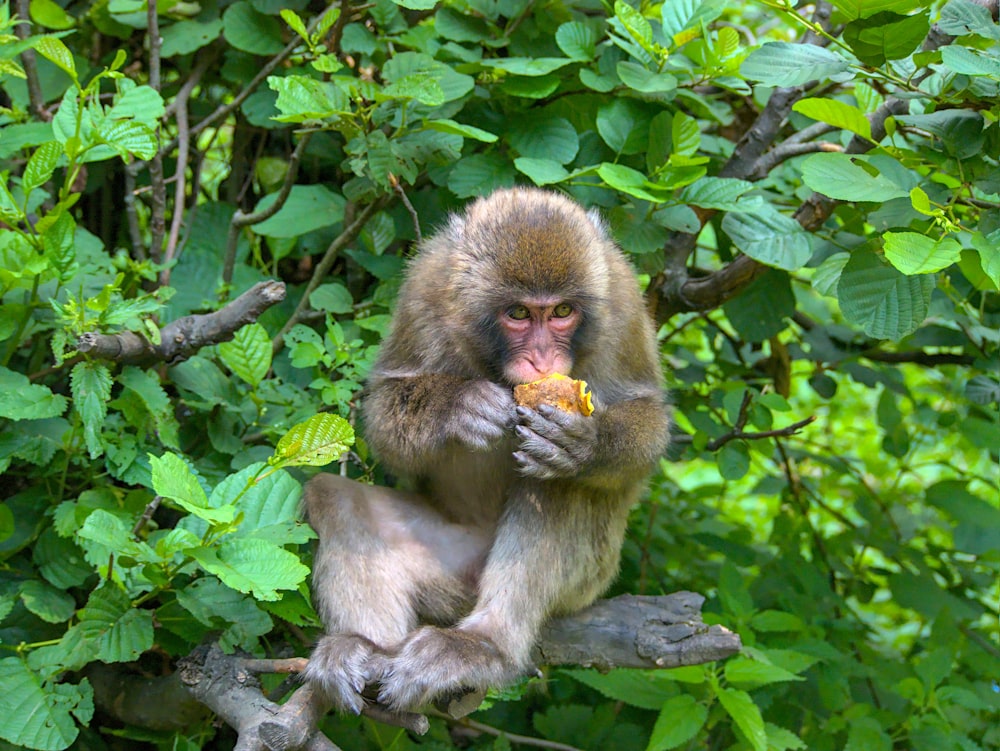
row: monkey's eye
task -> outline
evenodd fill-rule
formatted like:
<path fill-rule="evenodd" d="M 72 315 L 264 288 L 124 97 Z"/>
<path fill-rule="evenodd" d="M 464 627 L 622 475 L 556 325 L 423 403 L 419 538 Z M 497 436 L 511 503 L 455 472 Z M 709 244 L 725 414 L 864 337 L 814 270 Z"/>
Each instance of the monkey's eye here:
<path fill-rule="evenodd" d="M 508 311 L 508 315 L 511 319 L 518 320 L 527 320 L 530 316 L 530 311 L 525 305 L 518 305 L 513 307 Z"/>
<path fill-rule="evenodd" d="M 558 318 L 564 318 L 570 316 L 573 312 L 573 307 L 568 303 L 561 303 L 554 307 L 553 313 L 553 317 Z"/>

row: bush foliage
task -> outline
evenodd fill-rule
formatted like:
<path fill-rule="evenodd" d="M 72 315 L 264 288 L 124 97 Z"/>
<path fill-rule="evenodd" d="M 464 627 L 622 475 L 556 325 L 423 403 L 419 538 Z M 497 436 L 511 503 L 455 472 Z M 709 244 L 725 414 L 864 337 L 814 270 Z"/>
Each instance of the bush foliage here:
<path fill-rule="evenodd" d="M 496 699 L 465 727 L 437 720 L 421 741 L 362 719 L 328 719 L 325 730 L 342 748 L 509 748 L 512 733 L 584 749 L 753 749 L 968 751 L 1000 748 L 1000 472 L 1000 36 L 996 1 L 842 0 L 797 6 L 786 0 L 534 3 L 527 0 L 376 0 L 368 4 L 259 0 L 143 3 L 139 0 L 20 0 L 0 14 L 0 561 L 0 746 L 34 748 L 232 748 L 234 733 L 201 717 L 172 727 L 122 715 L 101 686 L 110 671 L 159 679 L 204 641 L 264 656 L 306 653 L 319 628 L 307 594 L 311 532 L 296 519 L 301 483 L 314 467 L 338 458 L 353 476 L 382 476 L 352 427 L 356 397 L 390 316 L 404 261 L 416 240 L 469 198 L 515 182 L 552 187 L 600 209 L 643 276 L 676 406 L 677 440 L 633 517 L 617 591 L 653 594 L 688 589 L 707 594 L 705 618 L 741 633 L 745 652 L 725 662 L 662 672 L 553 670 Z M 195 327 L 256 282 L 285 281 L 285 300 L 199 339 Z"/>

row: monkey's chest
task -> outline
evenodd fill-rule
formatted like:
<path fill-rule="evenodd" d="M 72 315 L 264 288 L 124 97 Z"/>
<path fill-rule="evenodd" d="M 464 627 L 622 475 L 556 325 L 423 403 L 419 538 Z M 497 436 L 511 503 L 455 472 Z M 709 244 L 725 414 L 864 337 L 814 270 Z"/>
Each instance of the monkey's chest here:
<path fill-rule="evenodd" d="M 512 458 L 513 444 L 487 452 L 456 451 L 445 457 L 421 483 L 421 491 L 432 505 L 456 523 L 473 525 L 481 529 L 493 528 L 497 524 L 510 488 L 516 476 Z"/>

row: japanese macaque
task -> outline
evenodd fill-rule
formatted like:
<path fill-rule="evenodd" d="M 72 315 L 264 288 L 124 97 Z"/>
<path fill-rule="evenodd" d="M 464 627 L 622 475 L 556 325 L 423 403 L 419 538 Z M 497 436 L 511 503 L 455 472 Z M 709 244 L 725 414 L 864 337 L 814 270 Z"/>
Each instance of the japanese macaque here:
<path fill-rule="evenodd" d="M 655 337 L 634 273 L 599 218 L 561 195 L 534 189 L 509 189 L 475 201 L 423 245 L 402 286 L 393 323 L 367 385 L 362 407 L 368 444 L 387 469 L 408 481 L 407 491 L 365 485 L 326 473 L 313 478 L 304 490 L 308 519 L 320 537 L 312 579 L 315 601 L 327 630 L 311 657 L 306 674 L 341 709 L 359 713 L 370 699 L 396 712 L 509 683 L 528 669 L 532 646 L 545 619 L 589 606 L 616 576 L 628 512 L 667 444 L 669 422 Z M 541 405 L 534 409 L 515 404 L 511 387 L 555 374 L 586 380 L 592 391 L 594 412 L 588 416 Z"/>

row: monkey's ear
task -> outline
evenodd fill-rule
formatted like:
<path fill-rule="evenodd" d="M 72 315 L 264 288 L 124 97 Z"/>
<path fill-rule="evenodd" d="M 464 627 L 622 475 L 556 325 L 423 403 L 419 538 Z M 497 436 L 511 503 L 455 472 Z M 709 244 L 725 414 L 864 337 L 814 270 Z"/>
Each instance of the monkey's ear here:
<path fill-rule="evenodd" d="M 607 224 L 597 209 L 591 209 L 587 211 L 587 216 L 591 223 L 599 234 L 603 240 L 610 240 L 610 232 Z"/>

